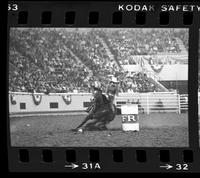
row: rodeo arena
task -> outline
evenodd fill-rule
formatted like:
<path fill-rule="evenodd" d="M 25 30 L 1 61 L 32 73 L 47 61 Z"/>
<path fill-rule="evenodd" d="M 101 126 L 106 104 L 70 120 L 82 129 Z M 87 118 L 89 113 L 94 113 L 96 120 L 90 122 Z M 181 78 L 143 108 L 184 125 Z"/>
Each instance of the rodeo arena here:
<path fill-rule="evenodd" d="M 152 28 L 145 29 L 139 28 L 24 28 L 10 28 L 9 53 L 9 115 L 11 146 L 40 147 L 154 147 L 180 147 L 189 146 L 188 139 L 188 35 L 188 29 Z"/>

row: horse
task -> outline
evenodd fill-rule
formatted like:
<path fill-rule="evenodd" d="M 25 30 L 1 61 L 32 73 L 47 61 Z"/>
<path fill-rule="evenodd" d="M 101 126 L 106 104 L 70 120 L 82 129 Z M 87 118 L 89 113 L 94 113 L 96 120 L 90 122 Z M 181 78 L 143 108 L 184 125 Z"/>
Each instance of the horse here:
<path fill-rule="evenodd" d="M 115 118 L 116 114 L 116 108 L 115 104 L 113 107 L 112 105 L 103 93 L 99 90 L 95 90 L 92 97 L 92 105 L 85 111 L 89 113 L 88 114 L 84 119 L 80 125 L 75 129 L 77 129 L 81 127 L 87 122 L 88 122 L 84 128 L 86 130 L 101 130 L 106 129 L 106 124 L 110 123 Z"/>

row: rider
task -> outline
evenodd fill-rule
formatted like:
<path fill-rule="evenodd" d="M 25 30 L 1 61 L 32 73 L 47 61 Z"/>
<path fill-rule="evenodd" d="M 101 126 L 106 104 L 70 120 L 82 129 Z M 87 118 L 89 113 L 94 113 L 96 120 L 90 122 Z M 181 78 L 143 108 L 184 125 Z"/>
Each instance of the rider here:
<path fill-rule="evenodd" d="M 114 113 L 115 98 L 116 95 L 118 95 L 118 85 L 119 83 L 117 79 L 118 78 L 112 77 L 111 81 L 110 81 L 108 86 L 107 89 L 107 97 L 110 103 L 110 105 Z"/>
<path fill-rule="evenodd" d="M 90 120 L 85 127 L 93 126 L 99 122 L 101 122 L 101 119 L 103 119 L 108 115 L 110 111 L 109 112 L 109 107 L 107 106 L 108 102 L 106 105 L 104 98 L 103 97 L 101 86 L 102 85 L 98 82 L 95 82 L 93 86 L 92 85 L 93 91 L 93 105 L 86 111 L 88 111 L 88 115 L 86 116 L 82 122 L 76 129 L 78 129 L 84 125 L 88 120 Z"/>
<path fill-rule="evenodd" d="M 106 125 L 111 122 L 115 118 L 116 114 L 117 110 L 116 112 L 115 100 L 115 96 L 118 95 L 118 86 L 119 82 L 118 82 L 117 78 L 113 77 L 112 78 L 107 87 L 106 96 L 107 97 L 106 100 L 108 101 L 109 107 L 112 112 L 109 113 L 108 117 L 107 117 L 96 124 L 97 125 L 99 126 L 97 127 L 101 127 L 105 129 L 106 129 Z M 103 96 L 105 96 L 104 94 Z"/>

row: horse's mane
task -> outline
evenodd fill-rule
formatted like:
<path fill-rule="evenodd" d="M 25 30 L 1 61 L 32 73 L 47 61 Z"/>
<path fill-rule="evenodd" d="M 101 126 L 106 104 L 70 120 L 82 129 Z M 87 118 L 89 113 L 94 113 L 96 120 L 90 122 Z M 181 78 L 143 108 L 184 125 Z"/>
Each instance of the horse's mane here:
<path fill-rule="evenodd" d="M 108 104 L 109 102 L 105 95 L 103 93 L 102 96 L 104 104 Z"/>
<path fill-rule="evenodd" d="M 104 106 L 110 103 L 106 96 L 104 95 L 106 94 L 101 93 L 102 101 L 103 102 L 99 104 L 102 105 Z M 95 99 L 94 102 L 96 101 Z M 100 95 L 99 94 L 99 96 L 100 96 Z"/>

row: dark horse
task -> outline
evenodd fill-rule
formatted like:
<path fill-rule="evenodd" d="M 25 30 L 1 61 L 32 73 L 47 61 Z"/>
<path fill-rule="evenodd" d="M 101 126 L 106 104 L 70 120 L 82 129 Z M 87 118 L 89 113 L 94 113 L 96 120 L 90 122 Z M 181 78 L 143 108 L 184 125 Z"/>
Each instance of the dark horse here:
<path fill-rule="evenodd" d="M 106 124 L 110 123 L 113 119 L 114 120 L 116 113 L 116 109 L 115 105 L 112 104 L 100 90 L 95 90 L 94 94 L 93 95 L 92 105 L 85 111 L 89 113 L 88 114 L 84 119 L 80 125 L 75 129 L 77 129 L 81 127 L 87 122 L 87 123 L 84 128 L 86 130 L 105 130 L 106 128 Z"/>

